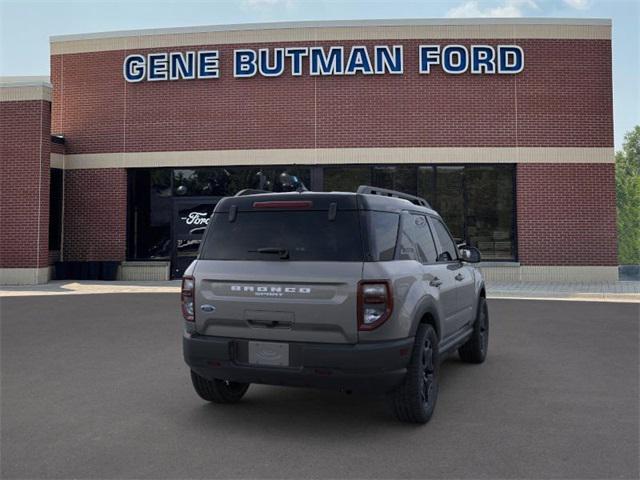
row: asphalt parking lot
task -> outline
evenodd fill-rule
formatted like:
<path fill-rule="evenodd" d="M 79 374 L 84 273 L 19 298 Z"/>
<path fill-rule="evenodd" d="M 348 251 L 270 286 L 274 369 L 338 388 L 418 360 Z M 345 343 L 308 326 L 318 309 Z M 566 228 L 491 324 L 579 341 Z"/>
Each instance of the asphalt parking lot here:
<path fill-rule="evenodd" d="M 181 355 L 181 329 L 177 294 L 110 294 L 1 298 L 1 478 L 280 478 L 284 477 L 431 478 L 639 478 L 639 304 L 545 301 L 489 300 L 492 333 L 488 362 L 479 366 L 464 365 L 453 357 L 443 364 L 439 401 L 434 418 L 426 427 L 397 424 L 386 410 L 384 400 L 323 391 L 252 386 L 241 405 L 227 406 L 207 405 L 194 394 Z"/>

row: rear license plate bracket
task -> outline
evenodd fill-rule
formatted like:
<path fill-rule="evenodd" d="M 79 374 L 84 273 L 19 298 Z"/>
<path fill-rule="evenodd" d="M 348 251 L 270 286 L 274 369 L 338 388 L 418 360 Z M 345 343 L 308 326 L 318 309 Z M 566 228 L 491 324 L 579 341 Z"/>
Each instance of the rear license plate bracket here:
<path fill-rule="evenodd" d="M 287 367 L 290 365 L 289 356 L 289 344 L 285 343 L 251 341 L 248 342 L 248 363 L 254 365 Z"/>

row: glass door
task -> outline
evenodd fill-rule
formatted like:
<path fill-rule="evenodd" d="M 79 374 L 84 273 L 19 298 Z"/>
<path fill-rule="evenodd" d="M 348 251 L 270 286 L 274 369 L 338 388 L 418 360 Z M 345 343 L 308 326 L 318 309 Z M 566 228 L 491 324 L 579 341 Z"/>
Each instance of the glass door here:
<path fill-rule="evenodd" d="M 203 235 L 219 197 L 207 197 L 203 198 L 175 199 L 173 203 L 171 275 L 171 279 L 180 278 L 192 261 L 196 258 Z"/>

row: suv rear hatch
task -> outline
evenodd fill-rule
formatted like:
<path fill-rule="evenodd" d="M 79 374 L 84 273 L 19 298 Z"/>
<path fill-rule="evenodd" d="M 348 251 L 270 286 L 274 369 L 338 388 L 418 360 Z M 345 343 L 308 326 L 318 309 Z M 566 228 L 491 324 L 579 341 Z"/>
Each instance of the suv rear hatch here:
<path fill-rule="evenodd" d="M 259 340 L 344 343 L 357 343 L 357 286 L 362 277 L 363 251 L 360 221 L 355 195 L 322 195 L 306 193 L 302 194 L 260 195 L 226 198 L 219 203 L 210 222 L 194 272 L 196 283 L 195 310 L 196 329 L 199 334 Z"/>

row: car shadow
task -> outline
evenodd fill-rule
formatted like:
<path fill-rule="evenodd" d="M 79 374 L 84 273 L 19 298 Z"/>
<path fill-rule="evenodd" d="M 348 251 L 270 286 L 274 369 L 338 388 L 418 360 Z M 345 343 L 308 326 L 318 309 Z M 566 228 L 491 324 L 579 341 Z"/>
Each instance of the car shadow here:
<path fill-rule="evenodd" d="M 252 385 L 242 401 L 234 405 L 223 405 L 204 403 L 189 411 L 189 421 L 196 422 L 201 428 L 224 429 L 232 427 L 239 431 L 245 430 L 253 435 L 273 435 L 277 437 L 284 435 L 308 437 L 312 431 L 314 436 L 322 435 L 335 436 L 335 432 L 348 436 L 362 434 L 364 430 L 372 434 L 378 429 L 386 431 L 391 427 L 403 430 L 413 425 L 399 423 L 393 416 L 384 395 L 349 394 L 327 390 L 292 387 L 284 387 Z M 457 357 L 444 359 L 441 365 L 440 390 L 440 400 L 444 391 L 459 382 L 464 382 L 464 375 L 474 375 Z"/>

